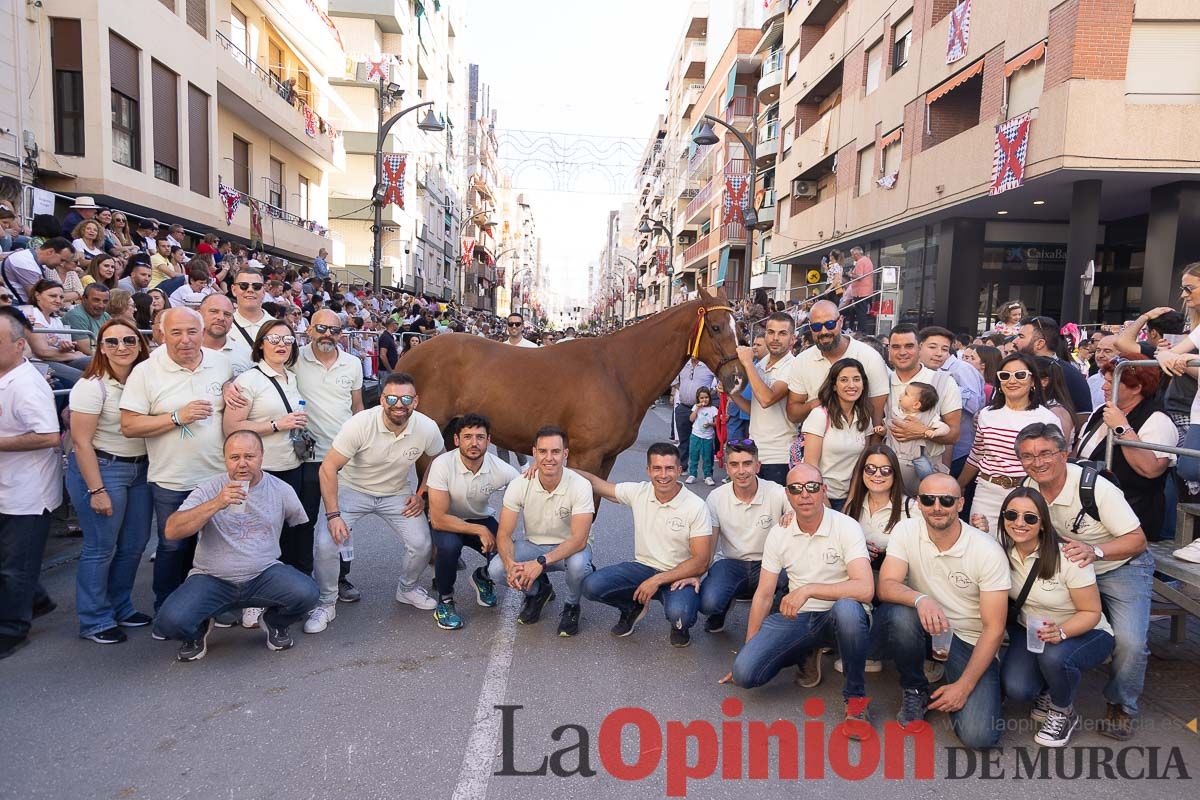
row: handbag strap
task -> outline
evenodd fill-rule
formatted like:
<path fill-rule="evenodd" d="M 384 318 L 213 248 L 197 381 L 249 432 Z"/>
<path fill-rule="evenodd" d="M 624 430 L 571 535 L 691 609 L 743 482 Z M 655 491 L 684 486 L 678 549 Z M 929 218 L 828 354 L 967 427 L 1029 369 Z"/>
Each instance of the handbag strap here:
<path fill-rule="evenodd" d="M 1035 560 L 1013 607 L 1014 611 L 1019 611 L 1025 602 L 1032 588 L 1033 582 L 1036 580 L 1040 558 Z"/>
<path fill-rule="evenodd" d="M 253 350 L 254 346 L 254 342 L 245 328 L 234 320 L 233 323 L 251 348 Z"/>
<path fill-rule="evenodd" d="M 291 407 L 286 395 L 277 379 L 273 376 L 269 375 L 262 370 L 260 365 L 256 365 L 255 369 L 269 379 L 279 394 L 282 400 L 288 414 L 294 413 Z"/>

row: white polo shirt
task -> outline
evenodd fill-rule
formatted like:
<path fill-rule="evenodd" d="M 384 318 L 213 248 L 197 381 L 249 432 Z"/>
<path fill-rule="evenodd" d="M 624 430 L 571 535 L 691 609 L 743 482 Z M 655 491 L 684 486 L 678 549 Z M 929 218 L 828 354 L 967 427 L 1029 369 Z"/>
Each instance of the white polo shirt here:
<path fill-rule="evenodd" d="M 887 527 L 891 518 L 892 508 L 891 504 L 886 504 L 874 513 L 870 512 L 868 500 L 864 499 L 863 506 L 858 519 L 867 542 L 878 548 L 886 550 L 890 539 L 890 532 Z M 913 498 L 903 497 L 901 504 L 901 509 L 896 524 L 911 517 L 914 510 L 915 502 Z"/>
<path fill-rule="evenodd" d="M 552 491 L 547 491 L 542 485 L 538 475 L 531 479 L 519 476 L 510 482 L 503 498 L 504 508 L 523 515 L 523 519 L 526 539 L 533 544 L 544 545 L 557 545 L 569 538 L 571 517 L 582 514 L 592 515 L 595 509 L 591 485 L 584 477 L 569 469 L 564 469 L 562 478 Z"/>
<path fill-rule="evenodd" d="M 904 381 L 893 371 L 889 371 L 889 399 L 885 409 L 886 414 L 889 419 L 899 411 L 899 399 L 909 384 L 913 382 L 925 383 L 934 387 L 938 395 L 938 402 L 934 409 L 938 417 L 944 418 L 947 414 L 962 410 L 962 402 L 960 389 L 949 372 L 935 372 L 922 365 L 910 380 Z M 925 455 L 933 462 L 938 462 L 947 445 L 924 439 Z M 889 431 L 888 438 L 890 444 L 893 440 Z"/>
<path fill-rule="evenodd" d="M 621 483 L 615 484 L 617 501 L 632 508 L 634 519 L 635 561 L 660 571 L 672 570 L 691 557 L 690 539 L 713 534 L 707 506 L 702 499 L 681 485 L 677 494 L 667 503 L 657 501 L 651 481 Z"/>
<path fill-rule="evenodd" d="M 854 519 L 826 507 L 816 531 L 811 534 L 802 531 L 795 519 L 786 527 L 775 525 L 768 534 L 763 553 L 762 568 L 776 574 L 786 571 L 789 589 L 808 584 L 834 584 L 849 581 L 848 564 L 857 559 L 863 559 L 869 568 L 869 556 L 861 527 Z M 833 607 L 834 601 L 809 598 L 801 608 L 801 612 L 816 612 L 825 611 Z M 863 604 L 864 609 L 870 611 L 870 604 Z"/>
<path fill-rule="evenodd" d="M 1097 584 L 1095 572 L 1092 565 L 1078 566 L 1059 551 L 1058 556 L 1058 570 L 1052 579 L 1035 578 L 1021 611 L 1021 623 L 1027 626 L 1026 620 L 1032 617 L 1053 621 L 1056 625 L 1062 625 L 1077 612 L 1069 591 Z M 1008 553 L 1012 583 L 1009 594 L 1013 601 L 1017 600 L 1037 557 L 1037 551 L 1023 558 L 1015 547 Z M 1112 634 L 1112 628 L 1102 612 L 1095 629 Z"/>
<path fill-rule="evenodd" d="M 1060 537 L 1102 547 L 1116 538 L 1141 527 L 1141 522 L 1118 488 L 1102 476 L 1096 476 L 1095 499 L 1101 520 L 1096 520 L 1086 514 L 1081 517 L 1078 532 L 1073 531 L 1075 522 L 1081 513 L 1082 505 L 1079 495 L 1079 487 L 1082 475 L 1082 466 L 1067 463 L 1065 484 L 1054 501 L 1048 504 L 1053 524 Z M 1095 561 L 1092 565 L 1097 575 L 1104 574 L 1124 565 L 1130 559 Z M 1041 489 L 1033 479 L 1028 478 L 1023 485 Z"/>
<path fill-rule="evenodd" d="M 768 408 L 761 406 L 751 391 L 750 403 L 751 409 L 748 431 L 758 448 L 760 461 L 764 464 L 788 464 L 791 443 L 796 435 L 797 425 L 788 421 L 786 414 L 787 396 Z M 770 389 L 778 380 L 786 380 L 794 357 L 789 351 L 773 366 L 769 366 L 770 356 L 765 357 L 756 364 L 760 375 Z"/>
<path fill-rule="evenodd" d="M 220 350 L 204 348 L 210 352 L 221 354 L 230 361 L 232 373 L 235 377 L 253 366 L 251 355 L 251 349 L 237 332 L 233 332 L 227 335 L 225 343 Z"/>
<path fill-rule="evenodd" d="M 495 512 L 489 503 L 492 494 L 505 488 L 520 475 L 514 467 L 489 452 L 485 453 L 478 472 L 472 472 L 463 461 L 460 449 L 443 453 L 434 460 L 429 469 L 426 482 L 428 488 L 447 492 L 449 496 L 449 513 L 460 519 L 481 519 L 494 516 Z"/>
<path fill-rule="evenodd" d="M 285 369 L 287 380 L 282 379 L 280 374 L 263 361 L 236 377 L 234 383 L 250 401 L 250 408 L 247 420 L 253 422 L 268 422 L 278 420 L 289 413 L 269 376 L 275 377 L 294 411 L 299 410 L 299 402 L 302 396 L 299 391 L 296 376 L 291 370 Z M 284 471 L 297 468 L 301 463 L 295 452 L 288 429 L 263 435 L 264 449 L 263 468 L 270 471 Z"/>
<path fill-rule="evenodd" d="M 31 451 L 0 451 L 0 513 L 8 515 L 38 515 L 58 508 L 62 502 L 62 457 L 60 448 L 55 446 Z M 26 360 L 0 377 L 0 438 L 20 436 L 28 433 L 59 434 L 60 427 L 52 392 L 44 376 Z M 10 531 L 9 536 L 19 535 L 19 531 Z"/>
<path fill-rule="evenodd" d="M 120 409 L 147 415 L 159 415 L 181 410 L 191 401 L 206 400 L 212 404 L 213 414 L 209 417 L 146 439 L 149 481 L 175 491 L 189 491 L 215 474 L 224 472 L 222 418 L 224 406 L 222 386 L 233 377 L 228 360 L 201 348 L 201 364 L 194 370 L 185 369 L 170 358 L 164 345 L 150 358 L 134 367 L 127 380 L 120 404 Z"/>
<path fill-rule="evenodd" d="M 375 407 L 355 414 L 342 428 L 333 441 L 332 448 L 350 460 L 340 472 L 340 481 L 350 488 L 373 497 L 406 496 L 413 493 L 410 477 L 411 468 L 421 456 L 436 456 L 445 450 L 441 431 L 433 420 L 418 411 L 412 412 L 404 430 L 398 436 L 385 426 L 382 407 Z"/>
<path fill-rule="evenodd" d="M 822 441 L 819 469 L 828 488 L 828 494 L 831 499 L 840 500 L 848 496 L 858 458 L 866 447 L 873 430 L 869 424 L 866 430 L 861 430 L 851 421 L 847 421 L 844 427 L 832 426 L 827 409 L 819 405 L 809 413 L 802 426 L 802 432 L 807 436 L 820 437 Z"/>
<path fill-rule="evenodd" d="M 69 393 L 69 407 L 71 411 L 97 416 L 96 430 L 92 438 L 93 448 L 119 456 L 132 457 L 146 455 L 145 440 L 140 438 L 127 438 L 120 432 L 120 403 L 125 387 L 110 376 L 103 378 L 80 379 Z"/>
<path fill-rule="evenodd" d="M 993 537 L 965 523 L 955 544 L 944 552 L 939 551 L 930 538 L 924 516 L 901 521 L 892 530 L 886 555 L 906 562 L 908 566 L 906 582 L 911 588 L 932 598 L 941 606 L 956 637 L 971 645 L 976 644 L 983 630 L 979 598 L 982 591 L 1010 591 L 1011 581 L 1007 556 Z"/>
<path fill-rule="evenodd" d="M 260 328 L 265 324 L 276 320 L 264 311 L 262 316 L 257 322 L 251 322 L 244 317 L 235 309 L 233 316 L 233 320 L 236 325 L 231 327 L 228 335 L 237 337 L 249 346 L 252 346 L 252 342 L 256 339 Z M 250 342 L 246 342 L 246 340 L 236 326 L 239 325 L 245 330 L 249 337 Z"/>
<path fill-rule="evenodd" d="M 763 557 L 763 547 L 768 533 L 779 521 L 783 514 L 790 510 L 784 488 L 778 484 L 758 478 L 756 493 L 750 502 L 744 502 L 735 496 L 733 483 L 724 484 L 711 492 L 706 500 L 710 518 L 710 527 L 719 530 L 719 554 L 725 558 L 748 561 L 761 561 Z"/>
<path fill-rule="evenodd" d="M 297 377 L 300 393 L 306 399 L 309 422 L 308 429 L 316 438 L 316 447 L 313 461 L 321 461 L 327 453 L 335 436 L 352 417 L 353 392 L 361 391 L 363 383 L 363 369 L 360 361 L 339 348 L 335 362 L 328 369 L 318 360 L 310 343 L 300 349 L 296 364 L 292 368 Z"/>
<path fill-rule="evenodd" d="M 786 376 L 791 391 L 806 396 L 809 401 L 816 399 L 820 388 L 828 375 L 833 363 L 815 345 L 802 351 L 791 364 Z M 838 359 L 853 358 L 862 363 L 867 377 L 867 395 L 872 398 L 889 395 L 889 380 L 887 367 L 879 353 L 864 342 L 849 337 L 849 344 L 844 354 Z"/>

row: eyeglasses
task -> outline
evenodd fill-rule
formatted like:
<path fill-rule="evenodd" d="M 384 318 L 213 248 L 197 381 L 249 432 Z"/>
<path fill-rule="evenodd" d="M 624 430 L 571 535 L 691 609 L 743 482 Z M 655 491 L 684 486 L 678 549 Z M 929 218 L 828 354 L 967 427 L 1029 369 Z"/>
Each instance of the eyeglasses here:
<path fill-rule="evenodd" d="M 1044 451 L 1037 453 L 1024 453 L 1018 454 L 1019 461 L 1023 464 L 1028 464 L 1050 460 L 1059 455 L 1061 451 Z"/>
<path fill-rule="evenodd" d="M 824 483 L 813 481 L 808 482 L 787 484 L 785 487 L 789 494 L 795 495 L 808 494 L 818 494 L 824 487 Z"/>
<path fill-rule="evenodd" d="M 1030 372 L 1026 370 L 1019 370 L 1017 371 L 998 371 L 997 376 L 1000 381 L 1006 381 L 1013 380 L 1022 381 L 1027 380 L 1030 376 Z"/>
<path fill-rule="evenodd" d="M 255 291 L 260 291 L 264 288 L 264 283 L 258 282 L 250 283 L 252 282 L 238 282 L 233 284 L 244 291 L 252 290 Z"/>
<path fill-rule="evenodd" d="M 388 407 L 395 407 L 398 403 L 407 408 L 412 406 L 416 400 L 416 396 L 410 395 L 396 395 L 391 394 L 383 396 L 382 400 Z"/>
<path fill-rule="evenodd" d="M 837 327 L 839 320 L 835 319 L 836 320 L 829 320 L 825 322 L 810 322 L 810 328 L 814 331 L 826 330 L 831 331 Z"/>
<path fill-rule="evenodd" d="M 874 475 L 878 474 L 884 477 L 889 477 L 893 475 L 894 471 L 890 465 L 877 466 L 872 464 L 864 464 L 863 471 L 868 475 L 874 476 Z"/>
<path fill-rule="evenodd" d="M 265 341 L 273 345 L 277 345 L 282 344 L 291 345 L 295 343 L 296 339 L 294 336 L 290 335 L 269 334 L 264 337 Z"/>
<path fill-rule="evenodd" d="M 136 347 L 138 344 L 138 336 L 129 335 L 120 338 L 112 337 L 107 337 L 101 340 L 103 346 L 110 349 L 117 349 L 123 345 L 127 347 Z"/>
<path fill-rule="evenodd" d="M 1019 519 L 1023 519 L 1026 524 L 1031 526 L 1040 523 L 1040 517 L 1032 512 L 1028 512 L 1020 513 L 1012 509 L 1003 511 L 1002 517 L 1006 521 L 1011 522 L 1015 522 Z"/>
<path fill-rule="evenodd" d="M 938 503 L 944 508 L 952 508 L 960 500 L 960 496 L 950 495 L 942 495 L 920 494 L 918 496 L 920 504 L 925 507 L 932 507 Z"/>
<path fill-rule="evenodd" d="M 341 334 L 344 329 L 340 326 L 334 326 L 322 324 L 317 324 L 312 326 L 319 334 L 330 334 L 337 336 Z"/>
<path fill-rule="evenodd" d="M 1182 292 L 1186 294 L 1190 294 L 1196 291 L 1197 288 L 1200 288 L 1200 284 L 1191 286 L 1183 285 L 1180 287 Z"/>

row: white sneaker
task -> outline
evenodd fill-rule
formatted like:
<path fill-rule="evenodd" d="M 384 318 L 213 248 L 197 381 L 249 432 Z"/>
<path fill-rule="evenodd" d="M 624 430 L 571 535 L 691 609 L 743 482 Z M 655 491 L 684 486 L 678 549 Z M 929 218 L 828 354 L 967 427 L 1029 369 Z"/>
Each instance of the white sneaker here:
<path fill-rule="evenodd" d="M 878 673 L 882 671 L 882 662 L 877 660 L 871 660 L 869 659 L 865 661 L 865 673 Z M 835 660 L 834 667 L 837 672 L 842 673 L 843 669 L 842 660 L 839 658 Z"/>
<path fill-rule="evenodd" d="M 716 481 L 710 476 L 704 478 L 704 483 L 709 486 L 714 486 Z"/>
<path fill-rule="evenodd" d="M 259 627 L 259 621 L 265 610 L 264 608 L 244 608 L 242 614 L 242 619 L 241 623 L 243 628 L 249 629 Z"/>
<path fill-rule="evenodd" d="M 694 484 L 696 481 L 696 477 L 693 475 L 688 475 L 684 482 L 687 484 Z"/>
<path fill-rule="evenodd" d="M 1187 562 L 1200 564 L 1200 538 L 1187 545 L 1172 552 L 1173 557 Z"/>
<path fill-rule="evenodd" d="M 315 634 L 324 631 L 328 626 L 336 617 L 336 605 L 319 605 L 312 610 L 304 624 L 304 632 L 308 634 Z"/>
<path fill-rule="evenodd" d="M 405 592 L 397 592 L 396 597 L 396 601 L 402 603 L 411 605 L 422 610 L 431 610 L 435 608 L 437 603 L 427 592 L 423 587 L 417 586 L 410 590 Z"/>

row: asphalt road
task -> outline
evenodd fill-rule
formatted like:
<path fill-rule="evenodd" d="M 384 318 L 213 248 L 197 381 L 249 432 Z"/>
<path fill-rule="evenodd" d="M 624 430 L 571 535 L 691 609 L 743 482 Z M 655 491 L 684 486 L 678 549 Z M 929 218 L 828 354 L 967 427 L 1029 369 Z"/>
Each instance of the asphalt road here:
<path fill-rule="evenodd" d="M 668 792 L 667 764 L 698 763 L 700 743 L 685 747 L 680 728 L 666 721 L 708 720 L 723 742 L 704 742 L 725 759 L 712 778 L 685 783 L 691 797 L 807 797 L 874 798 L 897 785 L 878 768 L 863 780 L 844 780 L 823 754 L 844 750 L 826 738 L 842 716 L 841 679 L 826 656 L 824 683 L 814 691 L 798 690 L 789 672 L 755 692 L 717 686 L 741 641 L 748 605 L 736 605 L 725 634 L 707 635 L 697 626 L 691 648 L 669 648 L 667 624 L 657 603 L 632 637 L 615 640 L 608 632 L 616 612 L 585 602 L 580 636 L 566 641 L 554 635 L 560 600 L 536 627 L 516 626 L 517 597 L 503 597 L 498 609 L 478 608 L 463 572 L 457 596 L 468 626 L 457 633 L 437 630 L 430 614 L 393 602 L 398 543 L 378 522 L 357 529 L 354 579 L 365 595 L 361 604 L 339 606 L 339 616 L 327 632 L 312 637 L 295 630 L 296 646 L 288 652 L 268 652 L 260 630 L 214 630 L 206 659 L 188 665 L 175 661 L 176 643 L 155 642 L 143 628 L 121 646 L 101 646 L 76 638 L 72 564 L 48 571 L 44 581 L 61 608 L 36 624 L 32 644 L 0 666 L 0 798 L 353 798 L 662 797 Z M 1142 727 L 1123 763 L 1126 775 L 1149 767 L 1151 754 L 1171 776 L 1200 771 L 1200 737 L 1183 726 L 1198 714 L 1194 649 L 1152 659 Z M 736 744 L 754 720 L 804 723 L 801 748 L 815 748 L 816 760 L 800 759 L 801 781 L 779 780 L 777 748 L 769 749 L 770 779 L 750 779 L 738 768 Z M 642 729 L 651 742 L 660 730 L 663 750 L 643 753 L 647 775 L 638 781 L 613 778 L 601 756 L 602 722 L 621 707 L 641 707 L 658 722 Z M 910 797 L 992 798 L 997 782 L 983 779 L 980 762 L 970 777 L 949 780 L 948 769 L 963 773 L 968 765 L 943 717 L 931 716 L 936 739 L 934 779 L 914 780 L 911 750 L 903 790 Z M 1093 797 L 1098 784 L 1087 780 L 1013 780 L 1020 765 L 1019 746 L 1036 753 L 1024 706 L 1008 708 L 1013 725 L 991 767 L 993 776 L 1004 771 L 1008 796 Z M 578 744 L 581 729 L 554 730 L 572 724 L 586 730 L 589 777 L 494 775 L 503 765 L 504 741 L 498 704 L 512 705 L 510 758 L 516 770 L 533 771 L 552 751 Z M 597 564 L 632 558 L 631 516 L 626 508 L 604 504 L 595 531 Z M 613 478 L 632 481 L 644 477 L 644 450 L 668 431 L 666 408 L 648 414 L 637 445 L 618 459 Z M 893 718 L 899 704 L 895 672 L 867 676 L 877 726 Z M 1131 791 L 1148 798 L 1177 798 L 1193 791 L 1188 783 L 1129 779 L 1119 790 L 1109 781 L 1100 791 L 1108 796 Z M 1070 775 L 1077 757 L 1085 767 L 1115 743 L 1086 730 L 1074 739 L 1063 765 Z M 1080 707 L 1089 723 L 1103 714 L 1102 673 L 1085 675 Z M 144 567 L 135 593 L 143 608 L 151 607 L 150 568 Z M 623 757 L 632 766 L 639 758 L 632 727 L 627 729 Z M 554 762 L 561 770 L 578 771 L 578 747 Z M 742 714 L 724 715 L 721 703 L 731 697 L 743 702 Z M 826 713 L 807 714 L 802 704 L 812 697 L 824 701 Z M 806 768 L 825 763 L 825 778 L 804 778 Z M 849 746 L 851 764 L 864 754 Z M 703 739 L 703 725 L 688 729 Z"/>

